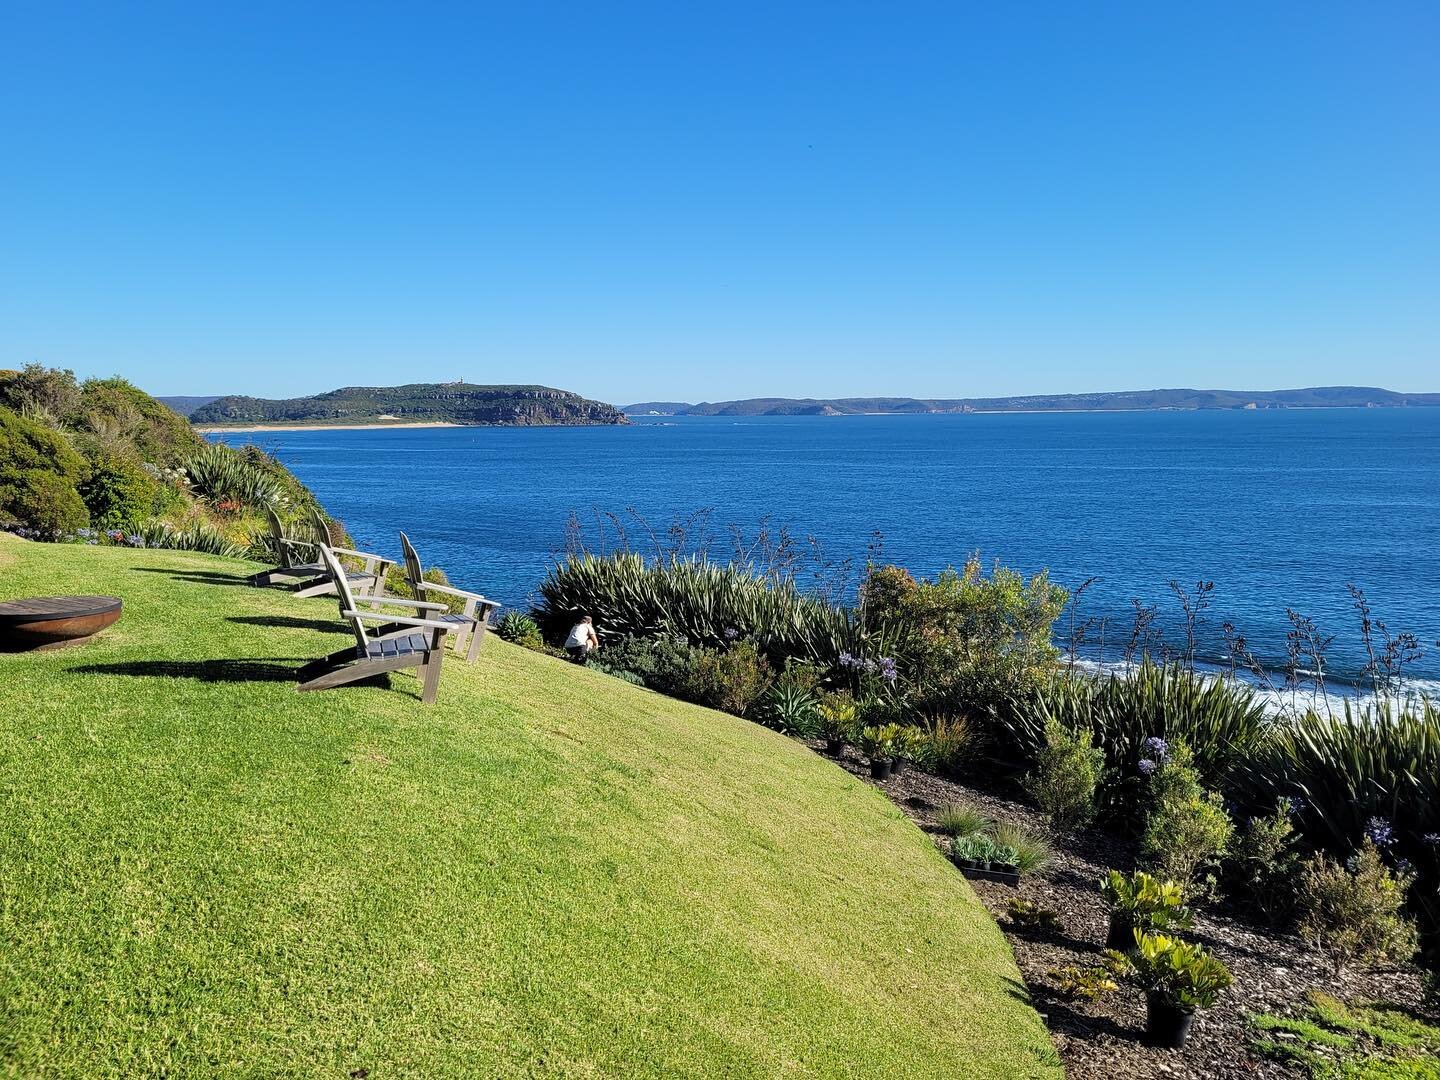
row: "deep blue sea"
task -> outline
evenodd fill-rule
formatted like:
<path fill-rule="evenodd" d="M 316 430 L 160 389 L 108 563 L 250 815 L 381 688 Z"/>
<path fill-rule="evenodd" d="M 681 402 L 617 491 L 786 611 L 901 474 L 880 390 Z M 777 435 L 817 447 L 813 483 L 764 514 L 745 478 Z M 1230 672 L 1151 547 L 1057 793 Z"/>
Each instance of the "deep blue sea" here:
<path fill-rule="evenodd" d="M 1204 638 L 1231 620 L 1265 659 L 1282 664 L 1290 607 L 1332 634 L 1331 670 L 1356 670 L 1363 660 L 1347 582 L 1359 584 L 1391 631 L 1414 631 L 1429 649 L 1415 674 L 1440 679 L 1440 410 L 1352 410 L 725 418 L 641 418 L 624 427 L 403 429 L 226 434 L 227 443 L 256 442 L 279 455 L 367 549 L 398 554 L 397 531 L 406 530 L 427 562 L 443 566 L 455 581 L 517 606 L 531 597 L 551 558 L 565 548 L 567 519 L 577 511 L 592 548 L 615 542 L 613 527 L 597 530 L 595 511 L 637 511 L 660 533 L 674 520 L 710 509 L 711 556 L 728 556 L 732 523 L 753 539 L 762 521 L 820 541 L 827 559 L 864 558 L 873 533 L 883 534 L 884 557 L 925 575 L 961 563 L 972 551 L 1028 573 L 1046 569 L 1062 585 L 1099 577 L 1085 596 L 1084 617 L 1106 618 L 1107 657 L 1129 633 L 1133 598 L 1158 605 L 1168 639 L 1179 641 L 1179 607 L 1166 582 L 1215 582 Z M 648 548 L 650 539 L 632 517 L 628 529 L 632 546 Z"/>

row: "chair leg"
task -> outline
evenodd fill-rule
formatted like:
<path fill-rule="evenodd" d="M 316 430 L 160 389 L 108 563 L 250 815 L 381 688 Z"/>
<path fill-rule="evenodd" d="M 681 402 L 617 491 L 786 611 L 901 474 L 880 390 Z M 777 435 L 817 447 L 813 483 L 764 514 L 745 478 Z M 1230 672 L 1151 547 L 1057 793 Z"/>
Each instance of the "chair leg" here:
<path fill-rule="evenodd" d="M 471 629 L 468 646 L 467 662 L 473 664 L 478 660 L 481 645 L 483 640 L 485 629 L 483 621 L 479 623 Z"/>
<path fill-rule="evenodd" d="M 443 631 L 437 631 L 431 636 L 430 647 L 421 666 L 422 683 L 421 700 L 424 704 L 432 704 L 437 696 L 445 645 Z"/>

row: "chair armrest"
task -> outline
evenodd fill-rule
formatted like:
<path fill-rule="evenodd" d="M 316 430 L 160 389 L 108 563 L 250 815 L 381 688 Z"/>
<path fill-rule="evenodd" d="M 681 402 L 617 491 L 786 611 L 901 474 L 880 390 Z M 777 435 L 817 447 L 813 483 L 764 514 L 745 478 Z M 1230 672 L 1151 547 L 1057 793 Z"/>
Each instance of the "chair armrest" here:
<path fill-rule="evenodd" d="M 358 603 L 363 603 L 373 605 L 391 605 L 422 610 L 441 611 L 446 610 L 446 605 L 438 603 L 385 596 L 374 597 L 364 596 L 357 596 L 353 599 Z"/>
<path fill-rule="evenodd" d="M 397 616 L 376 612 L 362 612 L 351 609 L 347 609 L 342 612 L 342 617 L 370 622 L 374 622 L 438 630 L 444 632 L 452 632 L 455 628 L 453 624 L 424 619 L 420 619 Z"/>
<path fill-rule="evenodd" d="M 496 608 L 501 606 L 499 602 L 487 599 L 483 595 L 463 590 L 450 586 L 421 581 L 415 584 L 417 588 L 427 592 L 431 591 L 476 601 L 477 603 Z"/>
<path fill-rule="evenodd" d="M 364 563 L 366 571 L 374 574 L 378 577 L 384 577 L 386 568 L 396 564 L 396 560 L 371 553 L 336 547 L 330 548 L 336 554 L 359 559 Z"/>
<path fill-rule="evenodd" d="M 315 550 L 318 548 L 318 544 L 308 541 L 299 540 L 288 538 L 280 538 L 279 543 L 285 547 L 294 547 Z"/>

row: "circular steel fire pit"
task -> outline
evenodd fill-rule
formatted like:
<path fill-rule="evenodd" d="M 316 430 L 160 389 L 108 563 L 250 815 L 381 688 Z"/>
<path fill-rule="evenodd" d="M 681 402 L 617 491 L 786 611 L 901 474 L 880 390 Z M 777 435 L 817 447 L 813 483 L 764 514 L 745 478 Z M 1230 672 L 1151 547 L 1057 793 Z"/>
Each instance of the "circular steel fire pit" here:
<path fill-rule="evenodd" d="M 109 596 L 62 596 L 29 598 L 0 602 L 0 640 L 7 648 L 19 650 L 56 648 L 82 642 L 117 621 L 122 613 L 122 600 Z"/>

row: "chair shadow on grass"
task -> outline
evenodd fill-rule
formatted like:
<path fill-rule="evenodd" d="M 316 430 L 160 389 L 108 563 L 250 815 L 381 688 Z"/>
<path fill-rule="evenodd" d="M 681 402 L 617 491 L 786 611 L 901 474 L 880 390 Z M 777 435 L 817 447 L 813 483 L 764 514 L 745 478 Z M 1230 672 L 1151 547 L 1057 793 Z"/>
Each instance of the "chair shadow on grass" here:
<path fill-rule="evenodd" d="M 336 619 L 310 619 L 291 616 L 228 616 L 227 621 L 241 624 L 273 628 L 302 629 L 318 631 L 343 633 L 348 632 L 345 624 Z"/>
<path fill-rule="evenodd" d="M 194 679 L 203 682 L 296 682 L 299 669 L 312 658 L 275 658 L 271 659 L 213 659 L 194 661 L 155 660 L 89 664 L 76 667 L 72 671 L 83 674 L 113 675 Z"/>
<path fill-rule="evenodd" d="M 222 573 L 213 571 L 191 570 L 178 570 L 162 567 L 131 567 L 134 571 L 165 574 L 176 580 L 204 584 L 253 587 L 244 575 Z"/>

